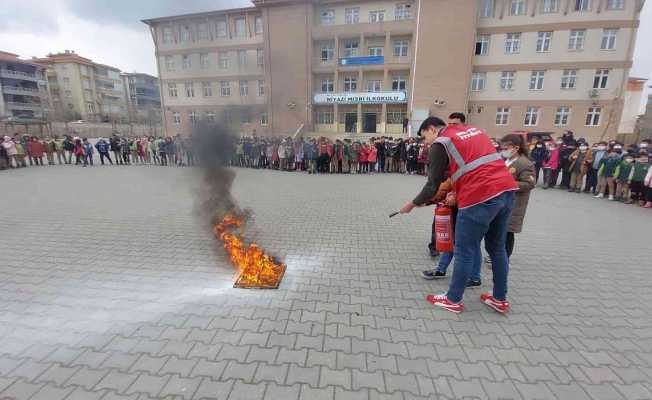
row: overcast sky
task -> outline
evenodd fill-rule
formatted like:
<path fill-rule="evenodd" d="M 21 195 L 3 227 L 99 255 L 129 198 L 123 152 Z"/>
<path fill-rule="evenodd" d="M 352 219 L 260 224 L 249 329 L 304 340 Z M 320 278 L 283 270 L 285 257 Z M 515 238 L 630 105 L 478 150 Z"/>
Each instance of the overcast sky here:
<path fill-rule="evenodd" d="M 140 20 L 148 18 L 251 5 L 248 0 L 45 0 L 0 0 L 0 50 L 16 53 L 25 58 L 40 57 L 67 49 L 74 50 L 80 55 L 101 63 L 117 67 L 127 72 L 137 71 L 156 75 L 153 43 L 148 28 Z M 652 36 L 652 5 L 649 0 L 642 13 L 633 67 L 631 75 L 652 79 L 652 52 L 649 47 Z"/>

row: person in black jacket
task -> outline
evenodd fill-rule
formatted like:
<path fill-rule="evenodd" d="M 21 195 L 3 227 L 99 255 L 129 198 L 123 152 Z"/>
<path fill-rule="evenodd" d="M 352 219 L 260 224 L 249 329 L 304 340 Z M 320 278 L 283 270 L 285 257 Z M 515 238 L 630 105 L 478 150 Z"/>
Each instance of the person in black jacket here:
<path fill-rule="evenodd" d="M 571 162 L 570 159 L 570 155 L 574 153 L 577 148 L 577 143 L 574 138 L 572 131 L 566 131 L 562 136 L 562 147 L 560 153 L 560 169 L 562 172 L 562 180 L 560 186 L 560 188 L 570 189 L 570 179 L 571 175 L 570 166 Z"/>
<path fill-rule="evenodd" d="M 545 145 L 543 141 L 539 139 L 535 145 L 531 153 L 531 158 L 534 163 L 536 181 L 538 184 L 540 173 L 543 167 L 543 164 L 547 157 L 547 150 Z"/>
<path fill-rule="evenodd" d="M 110 151 L 113 152 L 116 162 L 117 165 L 122 165 L 123 163 L 121 149 L 121 144 L 120 139 L 115 133 L 111 138 L 109 142 L 110 142 Z"/>

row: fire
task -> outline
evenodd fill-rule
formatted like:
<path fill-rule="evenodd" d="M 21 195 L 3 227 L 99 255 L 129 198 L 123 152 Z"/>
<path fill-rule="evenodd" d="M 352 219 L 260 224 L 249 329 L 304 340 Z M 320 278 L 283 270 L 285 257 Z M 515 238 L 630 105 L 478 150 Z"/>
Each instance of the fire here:
<path fill-rule="evenodd" d="M 286 267 L 283 263 L 278 263 L 270 256 L 266 254 L 259 246 L 254 243 L 248 245 L 244 243 L 240 232 L 245 223 L 244 218 L 229 214 L 227 214 L 220 223 L 214 225 L 214 233 L 224 244 L 225 249 L 229 255 L 232 264 L 238 268 L 239 274 L 234 284 L 234 287 L 241 288 L 278 288 Z"/>

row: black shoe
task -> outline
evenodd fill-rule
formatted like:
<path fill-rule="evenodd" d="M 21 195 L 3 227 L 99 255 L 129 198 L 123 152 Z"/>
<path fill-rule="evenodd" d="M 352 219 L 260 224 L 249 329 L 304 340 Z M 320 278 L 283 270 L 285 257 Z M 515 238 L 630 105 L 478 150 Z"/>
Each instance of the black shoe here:
<path fill-rule="evenodd" d="M 421 274 L 423 278 L 427 280 L 440 279 L 444 278 L 446 275 L 446 273 L 435 270 L 426 270 L 421 272 Z"/>
<path fill-rule="evenodd" d="M 473 288 L 480 287 L 482 284 L 480 280 L 474 281 L 476 280 L 469 280 L 466 285 L 466 288 Z"/>

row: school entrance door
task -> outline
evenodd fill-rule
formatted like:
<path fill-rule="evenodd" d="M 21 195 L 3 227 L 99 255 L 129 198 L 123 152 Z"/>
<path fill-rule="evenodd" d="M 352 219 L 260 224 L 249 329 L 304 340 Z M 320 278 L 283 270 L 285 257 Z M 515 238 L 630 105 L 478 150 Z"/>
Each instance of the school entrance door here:
<path fill-rule="evenodd" d="M 375 113 L 365 113 L 364 116 L 363 132 L 366 133 L 376 133 L 376 124 L 377 114 Z"/>
<path fill-rule="evenodd" d="M 345 132 L 348 133 L 356 133 L 357 131 L 357 113 L 346 113 L 345 116 Z"/>

